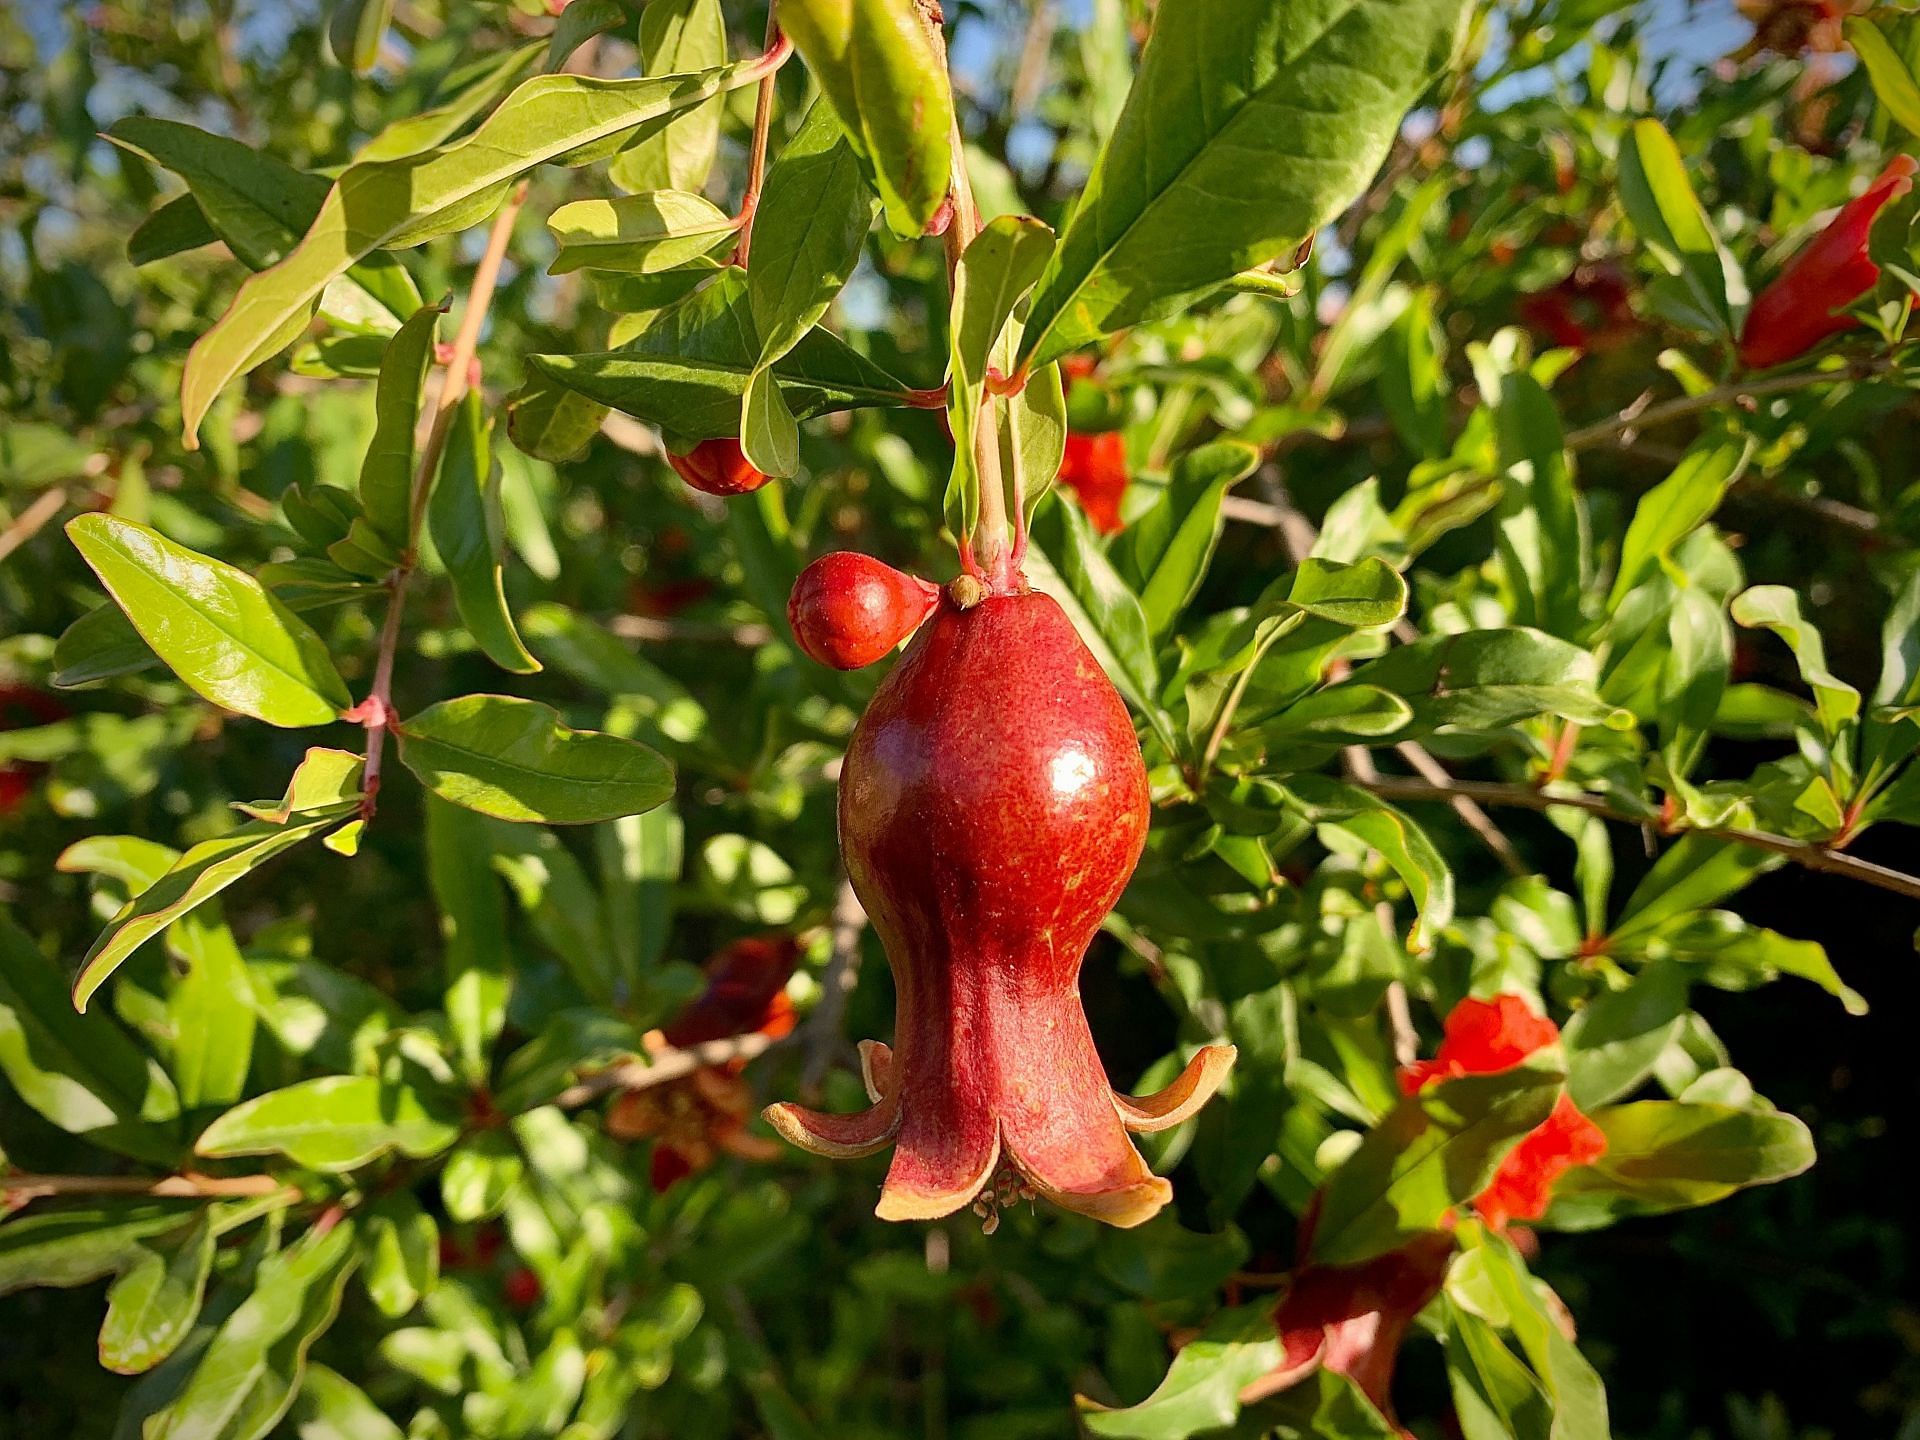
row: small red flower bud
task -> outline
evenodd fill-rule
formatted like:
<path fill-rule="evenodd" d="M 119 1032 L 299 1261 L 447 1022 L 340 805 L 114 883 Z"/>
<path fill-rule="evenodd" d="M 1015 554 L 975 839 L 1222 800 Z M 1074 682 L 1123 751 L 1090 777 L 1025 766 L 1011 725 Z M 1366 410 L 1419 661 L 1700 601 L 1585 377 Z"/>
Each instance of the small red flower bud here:
<path fill-rule="evenodd" d="M 828 553 L 808 566 L 795 583 L 788 603 L 788 618 L 799 645 L 810 657 L 835 669 L 852 670 L 871 664 L 891 651 L 926 619 L 938 601 L 940 589 L 929 581 L 903 573 L 870 556 L 845 551 Z"/>
<path fill-rule="evenodd" d="M 1912 156 L 1897 155 L 1868 190 L 1845 205 L 1827 227 L 1789 260 L 1778 276 L 1753 301 L 1740 336 L 1739 357 L 1745 366 L 1756 369 L 1772 367 L 1799 356 L 1830 337 L 1858 324 L 1850 315 L 1835 313 L 1873 289 L 1880 271 L 1867 252 L 1869 231 L 1884 205 L 1910 191 L 1917 166 Z"/>
<path fill-rule="evenodd" d="M 770 477 L 748 462 L 737 439 L 722 437 L 702 441 L 684 455 L 668 452 L 667 459 L 672 467 L 689 486 L 704 493 L 724 497 L 751 493 L 767 483 Z"/>
<path fill-rule="evenodd" d="M 922 233 L 927 237 L 937 237 L 944 236 L 951 224 L 954 213 L 954 203 L 950 192 L 943 199 Z"/>
<path fill-rule="evenodd" d="M 1117 430 L 1093 434 L 1069 433 L 1059 474 L 1060 483 L 1073 491 L 1092 523 L 1103 533 L 1116 533 L 1124 527 L 1120 509 L 1128 482 L 1127 462 L 1123 436 Z"/>
<path fill-rule="evenodd" d="M 1463 999 L 1445 1019 L 1443 1040 L 1433 1059 L 1405 1066 L 1398 1074 L 1403 1094 L 1415 1095 L 1427 1084 L 1473 1074 L 1492 1074 L 1517 1066 L 1535 1052 L 1559 1041 L 1559 1028 L 1550 1020 L 1533 1014 L 1522 997 L 1505 993 L 1490 1000 Z M 1598 1160 L 1607 1150 L 1605 1134 L 1564 1094 L 1546 1121 L 1521 1139 L 1502 1162 L 1492 1181 L 1472 1203 L 1483 1220 L 1497 1230 L 1513 1219 L 1537 1219 L 1548 1210 L 1553 1183 L 1568 1170 Z"/>

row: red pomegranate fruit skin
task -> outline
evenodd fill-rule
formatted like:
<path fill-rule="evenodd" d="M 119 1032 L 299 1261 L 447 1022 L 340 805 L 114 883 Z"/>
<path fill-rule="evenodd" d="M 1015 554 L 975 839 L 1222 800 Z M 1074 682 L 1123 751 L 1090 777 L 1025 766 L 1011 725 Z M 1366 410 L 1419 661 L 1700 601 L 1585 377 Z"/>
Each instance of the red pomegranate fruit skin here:
<path fill-rule="evenodd" d="M 703 440 L 684 455 L 667 452 L 668 463 L 690 487 L 711 495 L 729 497 L 753 492 L 767 483 L 770 477 L 756 468 L 747 460 L 737 439 L 728 437 Z"/>
<path fill-rule="evenodd" d="M 1134 1100 L 1109 1088 L 1076 986 L 1085 950 L 1139 861 L 1149 822 L 1149 792 L 1141 752 L 1122 701 L 1055 601 L 1036 592 L 995 595 L 964 611 L 946 597 L 878 690 L 852 738 L 842 772 L 839 808 L 842 852 L 851 881 L 887 951 L 897 988 L 895 1046 L 862 1045 L 872 1108 L 854 1115 L 824 1114 L 780 1103 L 767 1116 L 794 1144 L 845 1157 L 896 1147 L 876 1213 L 889 1220 L 932 1219 L 965 1207 L 991 1182 L 1003 1157 L 1032 1190 L 1068 1208 L 1123 1227 L 1145 1222 L 1169 1200 L 1172 1188 L 1149 1170 L 1127 1134 L 1177 1125 L 1201 1106 L 1233 1062 L 1232 1047 L 1206 1047 L 1166 1091 Z"/>
<path fill-rule="evenodd" d="M 801 649 L 812 658 L 835 669 L 852 670 L 867 666 L 886 655 L 924 621 L 939 600 L 940 589 L 930 582 L 902 572 L 870 556 L 845 551 L 829 553 L 810 564 L 797 579 L 789 597 L 788 619 Z"/>

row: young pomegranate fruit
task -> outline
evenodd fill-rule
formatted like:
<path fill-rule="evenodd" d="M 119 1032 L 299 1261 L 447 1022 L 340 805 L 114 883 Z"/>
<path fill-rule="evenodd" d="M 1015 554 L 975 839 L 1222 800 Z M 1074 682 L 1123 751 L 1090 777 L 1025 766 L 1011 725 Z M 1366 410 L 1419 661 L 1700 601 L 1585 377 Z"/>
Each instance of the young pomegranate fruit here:
<path fill-rule="evenodd" d="M 747 460 L 737 439 L 730 437 L 702 440 L 684 455 L 667 451 L 668 462 L 687 484 L 695 489 L 714 496 L 729 497 L 753 492 L 767 483 L 770 477 L 756 468 Z"/>
<path fill-rule="evenodd" d="M 848 875 L 887 951 L 897 989 L 896 1043 L 861 1046 L 872 1108 L 846 1116 L 775 1104 L 766 1115 L 791 1142 L 818 1153 L 849 1158 L 896 1146 L 877 1212 L 888 1220 L 936 1219 L 976 1201 L 992 1223 L 995 1202 L 1033 1193 L 1119 1227 L 1143 1223 L 1170 1199 L 1171 1186 L 1150 1172 L 1127 1133 L 1168 1128 L 1193 1114 L 1217 1086 L 1235 1056 L 1227 1045 L 1204 1048 L 1170 1087 L 1148 1098 L 1118 1096 L 1108 1085 L 1076 988 L 1085 950 L 1137 864 L 1149 825 L 1149 791 L 1141 752 L 1122 701 L 1056 602 L 1022 586 L 963 609 L 946 595 L 877 692 L 851 739 L 840 782 L 840 839 Z"/>
<path fill-rule="evenodd" d="M 903 573 L 868 555 L 841 551 L 821 556 L 802 572 L 791 591 L 787 612 L 792 630 L 802 650 L 818 662 L 843 671 L 864 667 L 886 655 L 924 621 L 939 600 L 939 587 L 926 580 Z"/>

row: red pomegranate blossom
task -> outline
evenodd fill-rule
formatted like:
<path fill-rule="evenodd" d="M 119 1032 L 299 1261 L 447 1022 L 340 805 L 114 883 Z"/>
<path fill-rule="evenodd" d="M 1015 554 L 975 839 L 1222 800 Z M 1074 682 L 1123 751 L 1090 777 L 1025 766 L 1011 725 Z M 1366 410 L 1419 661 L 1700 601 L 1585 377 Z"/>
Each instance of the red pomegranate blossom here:
<path fill-rule="evenodd" d="M 1094 526 L 1103 533 L 1112 534 L 1124 528 L 1121 507 L 1129 480 L 1124 439 L 1118 430 L 1091 434 L 1071 432 L 1066 436 L 1064 456 L 1058 475 L 1059 482 L 1073 492 Z"/>
<path fill-rule="evenodd" d="M 1868 237 L 1876 216 L 1887 203 L 1911 191 L 1917 164 L 1911 156 L 1896 155 L 1866 192 L 1846 204 L 1827 227 L 1789 260 L 1781 272 L 1753 301 L 1740 336 L 1739 357 L 1748 368 L 1769 368 L 1792 359 L 1859 323 L 1853 316 L 1838 312 L 1873 289 L 1880 272 L 1868 254 Z"/>
<path fill-rule="evenodd" d="M 770 477 L 753 466 L 747 459 L 737 439 L 729 436 L 701 441 L 685 454 L 667 453 L 668 462 L 689 486 L 704 493 L 721 497 L 730 497 L 750 493 L 765 485 Z"/>
<path fill-rule="evenodd" d="M 721 1153 L 760 1162 L 778 1156 L 773 1143 L 746 1130 L 754 1099 L 742 1075 L 747 1061 L 700 1068 L 680 1079 L 618 1096 L 607 1110 L 607 1133 L 621 1140 L 655 1139 L 649 1175 L 655 1191 L 662 1193 L 678 1181 L 709 1167 Z M 741 939 L 719 952 L 708 964 L 709 982 L 703 994 L 671 1024 L 644 1037 L 649 1049 L 657 1053 L 756 1032 L 777 1039 L 792 1032 L 796 1018 L 784 988 L 798 956 L 798 944 L 788 936 Z"/>
<path fill-rule="evenodd" d="M 819 557 L 800 574 L 789 597 L 788 618 L 800 649 L 818 662 L 843 671 L 861 668 L 883 658 L 927 618 L 938 601 L 940 588 L 929 581 L 906 574 L 868 555 L 841 551 Z"/>
<path fill-rule="evenodd" d="M 1501 994 L 1488 1001 L 1470 997 L 1457 1004 L 1444 1021 L 1444 1038 L 1433 1058 L 1403 1067 L 1398 1076 L 1403 1094 L 1415 1095 L 1427 1084 L 1471 1074 L 1490 1074 L 1510 1069 L 1559 1039 L 1559 1029 L 1552 1021 L 1534 1014 L 1520 995 Z M 1508 1153 L 1489 1185 L 1473 1202 L 1475 1210 L 1491 1228 L 1504 1228 L 1510 1221 L 1537 1219 L 1547 1211 L 1554 1182 L 1568 1170 L 1597 1161 L 1606 1151 L 1605 1134 L 1563 1094 L 1547 1120 L 1528 1134 Z"/>
<path fill-rule="evenodd" d="M 49 725 L 65 718 L 69 713 L 65 706 L 51 696 L 27 686 L 0 685 L 0 731 Z M 24 761 L 10 762 L 0 761 L 0 818 L 4 818 L 24 807 L 32 793 L 45 766 Z"/>
<path fill-rule="evenodd" d="M 851 881 L 886 949 L 896 984 L 896 1043 L 861 1046 L 871 1108 L 846 1116 L 777 1103 L 766 1115 L 796 1146 L 842 1158 L 895 1149 L 876 1213 L 889 1220 L 935 1219 L 973 1203 L 993 1224 L 996 1203 L 1034 1194 L 1119 1227 L 1141 1224 L 1169 1201 L 1172 1187 L 1148 1169 L 1127 1133 L 1160 1130 L 1190 1117 L 1217 1086 L 1235 1056 L 1231 1046 L 1205 1047 L 1167 1090 L 1137 1100 L 1110 1089 L 1078 995 L 1077 979 L 1087 946 L 1132 873 L 1144 846 L 1150 809 L 1145 765 L 1124 705 L 1057 603 L 1019 583 L 964 610 L 948 595 L 879 688 L 851 740 L 840 782 L 841 849 Z"/>

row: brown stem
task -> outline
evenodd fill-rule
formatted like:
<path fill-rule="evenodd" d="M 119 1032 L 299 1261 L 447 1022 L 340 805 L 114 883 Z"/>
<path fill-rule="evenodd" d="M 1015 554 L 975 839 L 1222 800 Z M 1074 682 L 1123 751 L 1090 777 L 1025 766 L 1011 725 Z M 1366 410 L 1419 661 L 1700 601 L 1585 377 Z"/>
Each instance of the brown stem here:
<path fill-rule="evenodd" d="M 1553 791 L 1496 782 L 1453 780 L 1443 784 L 1408 777 L 1380 776 L 1371 781 L 1353 780 L 1356 785 L 1384 798 L 1413 801 L 1449 801 L 1462 796 L 1487 806 L 1520 808 L 1543 812 L 1562 805 L 1620 823 L 1644 827 L 1649 819 L 1625 812 L 1598 796 L 1580 792 Z M 1675 833 L 1692 833 L 1780 855 L 1805 869 L 1847 877 L 1913 899 L 1920 899 L 1920 878 L 1836 851 L 1831 847 L 1765 832 L 1740 828 L 1682 827 Z"/>
<path fill-rule="evenodd" d="M 651 1055 L 648 1060 L 627 1062 L 589 1076 L 560 1093 L 552 1103 L 562 1108 L 577 1108 L 613 1091 L 641 1091 L 685 1077 L 698 1070 L 757 1057 L 785 1042 L 759 1032 L 755 1032 L 702 1043 L 681 1049 L 665 1048 Z"/>
<path fill-rule="evenodd" d="M 778 71 L 776 67 L 767 71 L 759 81 L 750 147 L 747 181 L 737 219 L 739 235 L 732 262 L 744 269 L 748 266 L 752 228 L 763 185 L 773 105 Z M 770 4 L 765 40 L 765 52 L 771 56 L 781 46 L 782 36 L 774 10 Z"/>
<path fill-rule="evenodd" d="M 1882 355 L 1842 369 L 1817 369 L 1728 383 L 1697 394 L 1649 405 L 1645 396 L 1613 417 L 1568 433 L 1563 442 L 1569 452 L 1589 449 L 1634 432 L 1685 417 L 1726 404 L 1796 391 L 1818 384 L 1870 378 L 1899 368 L 1896 358 Z"/>
<path fill-rule="evenodd" d="M 442 383 L 418 459 L 409 496 L 407 541 L 400 564 L 388 579 L 389 604 L 379 640 L 372 690 L 357 713 L 368 730 L 368 745 L 363 784 L 362 819 L 371 821 L 377 804 L 386 734 L 392 723 L 392 683 L 406 589 L 419 563 L 419 536 L 433 482 L 458 408 L 474 382 L 478 342 L 495 292 L 508 243 L 528 190 L 524 180 L 514 191 L 495 218 L 469 288 L 467 305 L 444 368 Z"/>
<path fill-rule="evenodd" d="M 10 523 L 0 533 L 0 561 L 4 561 L 7 557 L 30 540 L 63 509 L 68 502 L 66 490 L 61 486 L 52 486 L 41 493 Z"/>
<path fill-rule="evenodd" d="M 226 1177 L 180 1174 L 160 1177 L 14 1173 L 0 1177 L 0 1191 L 10 1206 L 22 1205 L 33 1199 L 64 1195 L 130 1195 L 163 1198 L 227 1198 L 299 1193 L 273 1176 L 260 1174 Z"/>

